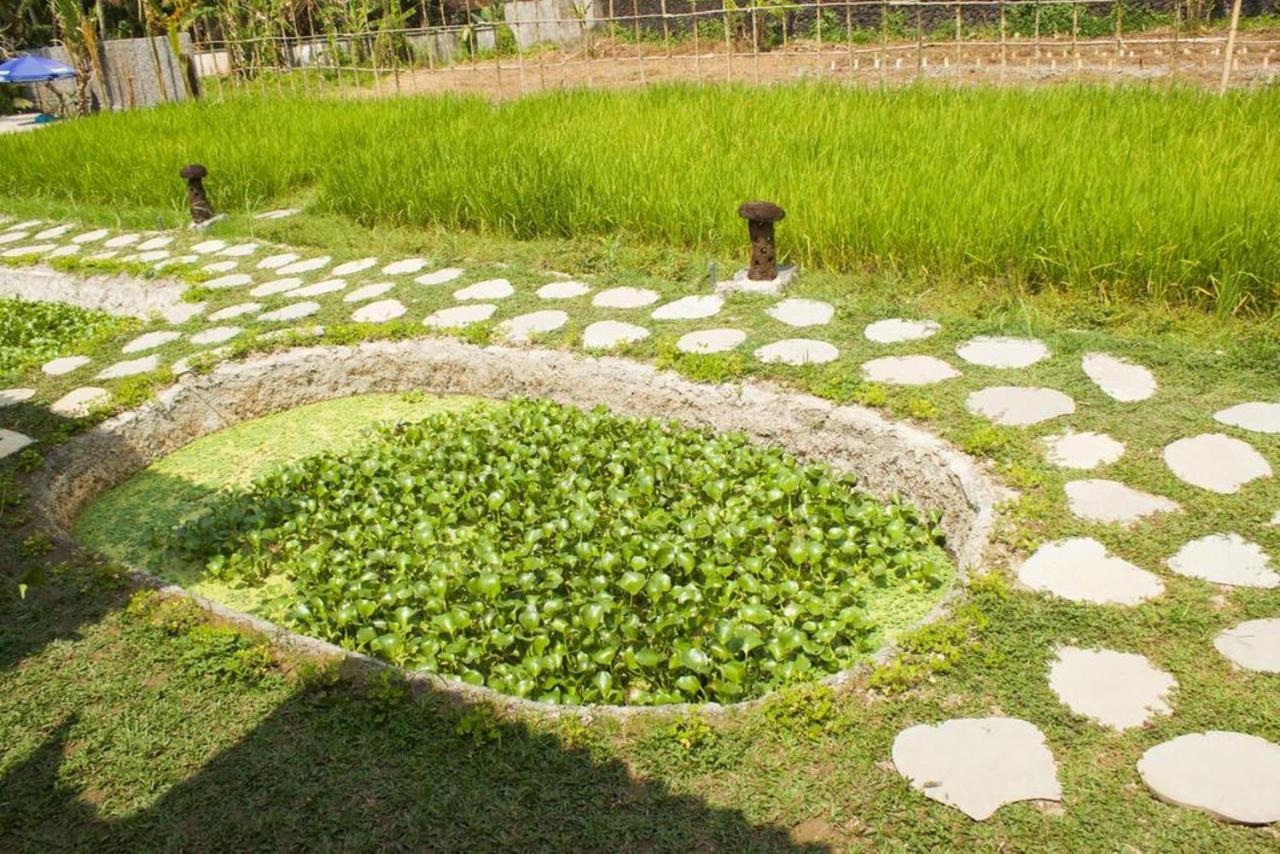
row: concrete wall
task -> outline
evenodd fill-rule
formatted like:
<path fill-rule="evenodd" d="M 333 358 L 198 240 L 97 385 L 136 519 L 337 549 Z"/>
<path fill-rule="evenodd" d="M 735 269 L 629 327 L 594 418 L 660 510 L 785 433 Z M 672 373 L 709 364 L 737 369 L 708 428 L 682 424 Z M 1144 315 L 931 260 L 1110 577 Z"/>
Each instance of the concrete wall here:
<path fill-rule="evenodd" d="M 188 95 L 184 79 L 187 75 L 188 63 L 179 61 L 174 57 L 166 37 L 108 40 L 102 44 L 102 66 L 106 81 L 93 80 L 90 86 L 91 97 L 99 109 L 124 109 L 186 99 Z M 75 81 L 60 81 L 53 84 L 42 84 L 31 87 L 33 98 L 42 109 L 51 110 L 57 107 L 59 100 L 48 91 L 52 85 L 71 103 L 75 86 Z M 71 64 L 66 49 L 59 45 L 30 51 L 31 53 Z M 180 47 L 185 56 L 191 54 L 191 38 L 185 33 L 180 35 Z M 102 91 L 99 82 L 105 82 L 105 103 L 101 103 Z M 153 56 L 151 44 L 156 48 Z"/>
<path fill-rule="evenodd" d="M 572 0 L 513 0 L 503 5 L 504 20 L 510 27 L 521 49 L 527 49 L 539 43 L 573 44 L 581 40 L 585 30 L 600 26 L 607 10 L 602 8 L 599 0 L 581 0 L 578 10 Z M 580 11 L 585 13 L 581 21 L 577 18 Z"/>

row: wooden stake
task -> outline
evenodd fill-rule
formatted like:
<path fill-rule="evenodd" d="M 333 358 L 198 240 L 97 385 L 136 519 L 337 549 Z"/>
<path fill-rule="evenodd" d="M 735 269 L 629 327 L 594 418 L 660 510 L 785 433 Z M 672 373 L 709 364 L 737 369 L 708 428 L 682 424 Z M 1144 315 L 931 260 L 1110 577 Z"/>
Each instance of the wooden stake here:
<path fill-rule="evenodd" d="M 1232 59 L 1241 11 L 1241 0 L 1234 0 L 1224 58 L 1219 93 L 1225 93 L 1229 85 L 1232 66 Z"/>

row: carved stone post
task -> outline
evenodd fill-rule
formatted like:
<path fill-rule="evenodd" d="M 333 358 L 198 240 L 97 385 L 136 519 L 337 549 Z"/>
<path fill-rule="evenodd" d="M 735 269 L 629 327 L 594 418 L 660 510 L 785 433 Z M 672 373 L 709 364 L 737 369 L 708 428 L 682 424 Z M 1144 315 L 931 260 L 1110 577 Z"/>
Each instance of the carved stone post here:
<path fill-rule="evenodd" d="M 187 193 L 190 212 L 194 224 L 200 224 L 212 218 L 214 214 L 202 182 L 209 172 L 203 165 L 193 164 L 183 168 L 180 173 L 181 177 L 187 181 Z"/>
<path fill-rule="evenodd" d="M 739 215 L 748 221 L 749 234 L 751 241 L 751 255 L 747 278 L 754 281 L 770 281 L 777 277 L 776 252 L 774 235 L 775 223 L 785 217 L 785 211 L 774 203 L 762 201 L 749 201 L 741 205 L 738 210 Z"/>

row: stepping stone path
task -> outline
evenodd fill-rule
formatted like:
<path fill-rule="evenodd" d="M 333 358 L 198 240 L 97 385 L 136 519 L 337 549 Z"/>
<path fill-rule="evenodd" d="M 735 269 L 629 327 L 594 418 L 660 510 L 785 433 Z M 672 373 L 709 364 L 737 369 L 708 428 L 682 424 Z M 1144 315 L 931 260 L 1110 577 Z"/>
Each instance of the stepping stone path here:
<path fill-rule="evenodd" d="M 339 277 L 343 277 L 366 270 L 376 265 L 379 260 L 375 257 L 367 257 L 362 259 L 345 262 L 336 266 L 333 271 L 333 275 Z"/>
<path fill-rule="evenodd" d="M 1178 574 L 1224 585 L 1260 588 L 1274 588 L 1280 585 L 1280 577 L 1269 568 L 1269 558 L 1260 546 L 1245 540 L 1236 533 L 1224 534 L 1213 534 L 1188 542 L 1168 562 L 1169 568 Z"/>
<path fill-rule="evenodd" d="M 180 303 L 161 309 L 160 314 L 168 323 L 177 324 L 182 324 L 203 313 L 207 307 L 207 303 L 201 302 L 197 303 Z"/>
<path fill-rule="evenodd" d="M 791 327 L 800 328 L 829 324 L 834 314 L 834 306 L 817 300 L 798 298 L 788 298 L 775 304 L 765 311 L 770 317 Z"/>
<path fill-rule="evenodd" d="M 230 352 L 229 348 L 217 348 L 209 350 L 193 353 L 175 362 L 171 368 L 173 375 L 178 376 L 187 373 L 192 369 L 192 364 L 200 357 L 207 356 L 216 359 L 221 359 L 226 357 Z"/>
<path fill-rule="evenodd" d="M 313 301 L 305 301 L 291 304 L 273 311 L 261 314 L 257 319 L 262 322 L 278 322 L 295 320 L 312 315 L 320 310 L 320 304 Z"/>
<path fill-rule="evenodd" d="M 1210 732 L 1182 735 L 1147 750 L 1137 764 L 1137 770 L 1145 784 L 1161 799 L 1171 803 L 1201 810 L 1231 822 L 1259 825 L 1280 821 L 1280 746 L 1257 736 L 1227 731 Z"/>
<path fill-rule="evenodd" d="M 591 287 L 581 282 L 575 281 L 562 281 L 546 284 L 537 290 L 536 294 L 539 298 L 548 300 L 557 299 L 568 299 L 583 296 L 591 291 Z"/>
<path fill-rule="evenodd" d="M 1068 482 L 1064 487 L 1070 511 L 1077 517 L 1094 522 L 1128 524 L 1150 515 L 1163 512 L 1175 512 L 1181 509 L 1177 503 L 1169 499 L 1140 491 L 1115 481 L 1102 479 L 1088 479 Z"/>
<path fill-rule="evenodd" d="M 367 285 L 360 287 L 344 296 L 343 301 L 347 303 L 354 303 L 373 299 L 386 293 L 395 287 L 394 283 L 388 282 Z"/>
<path fill-rule="evenodd" d="M 591 324 L 584 331 L 582 338 L 582 346 L 587 349 L 611 349 L 623 344 L 641 341 L 649 336 L 649 330 L 643 327 L 618 321 L 608 320 Z"/>
<path fill-rule="evenodd" d="M 180 339 L 183 335 L 177 331 L 165 330 L 146 333 L 125 344 L 122 348 L 123 353 L 128 354 L 150 350 Z"/>
<path fill-rule="evenodd" d="M 1047 388 L 1000 386 L 987 388 L 971 393 L 966 400 L 966 407 L 972 413 L 984 416 L 996 424 L 1004 426 L 1029 426 L 1054 418 L 1074 413 L 1075 405 L 1073 399 L 1059 391 Z"/>
<path fill-rule="evenodd" d="M 1165 447 L 1163 454 L 1165 462 L 1177 477 L 1187 483 L 1220 494 L 1234 494 L 1244 485 L 1258 478 L 1269 478 L 1273 474 L 1270 465 L 1256 450 L 1241 440 L 1219 433 L 1212 433 L 1178 440 Z"/>
<path fill-rule="evenodd" d="M 936 334 L 941 328 L 937 322 L 926 320 L 908 320 L 893 318 L 870 323 L 864 330 L 864 335 L 867 339 L 876 343 L 889 344 L 923 340 Z"/>
<path fill-rule="evenodd" d="M 1234 406 L 1215 413 L 1214 418 L 1221 423 L 1255 432 L 1271 434 L 1280 433 L 1280 403 L 1250 402 Z"/>
<path fill-rule="evenodd" d="M 676 343 L 677 349 L 685 353 L 708 354 L 723 352 L 734 349 L 746 340 L 747 334 L 743 331 L 730 328 L 718 328 L 691 332 L 681 337 Z"/>
<path fill-rule="evenodd" d="M 1161 595 L 1165 587 L 1159 577 L 1107 552 L 1103 544 L 1091 538 L 1073 538 L 1044 544 L 1016 570 L 1019 581 L 1030 589 L 1050 593 L 1068 601 L 1133 606 Z"/>
<path fill-rule="evenodd" d="M 949 720 L 935 725 L 916 725 L 897 734 L 892 749 L 892 760 L 898 772 L 927 797 L 958 809 L 974 820 L 986 820 L 1005 804 L 1026 800 L 1062 800 L 1061 788 L 1057 778 L 1057 766 L 1041 731 L 1031 723 L 1013 718 L 990 717 Z"/>
<path fill-rule="evenodd" d="M 85 365 L 90 364 L 91 358 L 82 356 L 70 356 L 55 359 L 45 363 L 41 368 L 42 372 L 49 376 L 61 376 L 72 372 Z"/>
<path fill-rule="evenodd" d="M 716 315 L 722 310 L 724 302 L 722 297 L 714 295 L 694 295 L 684 297 L 658 307 L 651 314 L 652 318 L 659 321 L 704 319 Z"/>
<path fill-rule="evenodd" d="M 898 385 L 915 386 L 932 384 L 960 376 L 959 372 L 943 360 L 928 355 L 912 355 L 879 358 L 864 363 L 861 368 L 863 377 L 868 381 Z"/>
<path fill-rule="evenodd" d="M 74 244 L 82 244 L 99 241 L 104 238 L 110 233 L 108 229 L 95 229 L 76 236 L 71 239 Z"/>
<path fill-rule="evenodd" d="M 72 226 L 64 224 L 48 228 L 35 234 L 33 239 L 42 240 L 46 240 L 61 237 L 71 230 Z"/>
<path fill-rule="evenodd" d="M 1154 715 L 1167 715 L 1173 713 L 1167 701 L 1169 692 L 1176 687 L 1176 680 L 1169 674 L 1156 668 L 1142 655 L 1105 650 L 1091 650 L 1065 646 L 1058 650 L 1056 659 L 1050 667 L 1049 685 L 1054 694 L 1075 713 L 1089 718 L 1101 725 L 1118 731 L 1143 725 Z"/>
<path fill-rule="evenodd" d="M 382 268 L 383 275 L 400 275 L 416 273 L 426 267 L 428 263 L 426 260 L 419 258 L 412 258 L 391 262 Z"/>
<path fill-rule="evenodd" d="M 460 328 L 487 320 L 495 313 L 497 306 L 490 303 L 478 303 L 458 306 L 436 311 L 423 320 L 425 326 L 436 328 L 445 329 L 452 328 Z"/>
<path fill-rule="evenodd" d="M 261 284 L 249 291 L 249 295 L 255 297 L 264 297 L 278 294 L 293 290 L 302 284 L 303 279 L 296 277 L 285 277 Z"/>
<path fill-rule="evenodd" d="M 416 277 L 414 281 L 419 284 L 430 286 L 445 284 L 453 281 L 462 276 L 465 271 L 459 268 L 444 268 L 433 272 Z"/>
<path fill-rule="evenodd" d="M 221 251 L 226 248 L 228 244 L 224 240 L 213 239 L 201 242 L 191 247 L 192 251 L 198 254 L 210 254 Z"/>
<path fill-rule="evenodd" d="M 491 300 L 504 299 L 514 294 L 514 289 L 509 281 L 501 278 L 496 278 L 479 282 L 453 292 L 454 299 L 462 301 L 477 300 Z"/>
<path fill-rule="evenodd" d="M 660 295 L 653 290 L 631 287 L 618 287 L 599 292 L 592 298 L 592 305 L 601 308 L 610 308 L 627 309 L 644 307 L 652 304 L 658 300 Z"/>
<path fill-rule="evenodd" d="M 171 236 L 162 236 L 164 235 L 150 238 L 138 244 L 136 248 L 143 251 L 156 250 L 167 247 L 172 244 L 174 238 Z"/>
<path fill-rule="evenodd" d="M 0 391 L 0 408 L 18 404 L 32 398 L 35 394 L 35 390 L 30 388 L 14 388 Z"/>
<path fill-rule="evenodd" d="M 1006 369 L 1023 368 L 1028 367 L 1048 357 L 1049 351 L 1040 340 L 1006 337 L 978 336 L 958 346 L 955 352 L 967 362 L 986 367 Z"/>
<path fill-rule="evenodd" d="M 72 244 L 61 246 L 48 253 L 45 257 L 50 258 L 67 257 L 73 255 L 79 254 L 81 250 L 80 246 Z"/>
<path fill-rule="evenodd" d="M 50 410 L 53 414 L 64 417 L 75 418 L 87 416 L 95 407 L 106 404 L 110 399 L 110 394 L 104 389 L 97 387 L 81 387 L 70 392 L 50 405 Z"/>
<path fill-rule="evenodd" d="M 197 256 L 191 255 L 182 255 L 163 260 L 153 266 L 158 271 L 164 270 L 171 266 L 188 265 L 193 263 L 198 260 Z M 91 256 L 96 258 L 97 256 Z"/>
<path fill-rule="evenodd" d="M 140 241 L 141 235 L 137 234 L 125 234 L 108 239 L 103 245 L 109 248 L 119 248 L 132 245 Z"/>
<path fill-rule="evenodd" d="M 1150 398 L 1157 390 L 1156 380 L 1149 370 L 1144 367 L 1101 353 L 1090 353 L 1082 357 L 1082 368 L 1092 381 L 1108 396 L 1120 402 L 1136 402 Z"/>
<path fill-rule="evenodd" d="M 152 355 L 136 359 L 119 362 L 104 369 L 96 375 L 95 379 L 104 380 L 115 379 L 133 376 L 157 370 L 159 366 L 158 356 Z"/>
<path fill-rule="evenodd" d="M 275 220 L 293 216 L 300 212 L 298 209 L 277 209 L 260 213 L 255 215 L 255 219 L 264 220 Z"/>
<path fill-rule="evenodd" d="M 290 290 L 285 295 L 291 298 L 298 298 L 318 296 L 343 290 L 348 286 L 344 279 L 330 279 Z"/>
<path fill-rule="evenodd" d="M 149 251 L 139 252 L 127 257 L 122 260 L 144 263 L 151 263 L 168 258 L 170 253 L 166 250 L 151 250 Z"/>
<path fill-rule="evenodd" d="M 57 244 L 46 243 L 13 248 L 0 253 L 0 256 L 7 257 L 21 257 L 46 253 L 57 248 Z"/>
<path fill-rule="evenodd" d="M 219 326 L 207 329 L 191 335 L 190 339 L 191 343 L 200 346 L 210 345 L 223 343 L 237 336 L 243 331 L 240 327 L 232 326 Z"/>
<path fill-rule="evenodd" d="M 0 459 L 13 454 L 32 444 L 34 440 L 26 435 L 7 429 L 0 429 Z"/>
<path fill-rule="evenodd" d="M 238 266 L 239 262 L 236 260 L 224 260 L 203 265 L 201 269 L 206 272 L 220 273 L 224 273 L 234 269 Z"/>
<path fill-rule="evenodd" d="M 89 260 L 95 261 L 115 258 L 120 253 L 116 250 L 111 250 L 98 253 L 88 256 Z M 162 262 L 164 264 L 181 263 L 180 259 L 171 259 L 170 261 Z M 157 271 L 162 268 L 162 264 L 156 264 Z"/>
<path fill-rule="evenodd" d="M 298 260 L 300 256 L 294 253 L 284 253 L 269 256 L 261 260 L 257 265 L 258 269 L 271 270 L 276 270 Z"/>
<path fill-rule="evenodd" d="M 383 323 L 399 317 L 406 313 L 406 307 L 396 299 L 390 299 L 370 303 L 359 308 L 352 314 L 352 321 L 359 323 Z"/>
<path fill-rule="evenodd" d="M 1220 633 L 1214 639 L 1214 647 L 1235 665 L 1247 670 L 1265 673 L 1280 673 L 1280 618 L 1267 618 L 1247 621 Z"/>
<path fill-rule="evenodd" d="M 252 314 L 261 310 L 263 306 L 261 303 L 251 302 L 240 303 L 221 309 L 210 314 L 208 319 L 211 321 L 221 321 L 235 318 L 248 314 Z"/>
<path fill-rule="evenodd" d="M 1107 435 L 1090 432 L 1078 433 L 1069 432 L 1059 435 L 1045 437 L 1046 455 L 1049 462 L 1060 467 L 1089 470 L 1115 462 L 1122 457 L 1125 449 L 1124 444 Z"/>
<path fill-rule="evenodd" d="M 785 339 L 757 348 L 754 353 L 757 359 L 765 364 L 780 363 L 796 366 L 827 363 L 836 359 L 840 353 L 833 344 L 818 340 L 796 338 L 798 339 Z"/>
<path fill-rule="evenodd" d="M 211 289 L 224 289 L 233 287 L 237 287 L 249 284 L 253 281 L 253 277 L 248 274 L 240 273 L 235 273 L 222 276 L 203 283 L 203 287 Z"/>
<path fill-rule="evenodd" d="M 249 256 L 257 252 L 260 248 L 259 244 L 253 243 L 243 243 L 230 246 L 220 251 L 221 255 L 234 258 L 240 258 Z"/>
<path fill-rule="evenodd" d="M 561 328 L 567 323 L 568 317 L 567 312 L 556 310 L 542 310 L 518 316 L 500 324 L 499 331 L 506 340 L 517 343 L 529 342 L 533 336 L 554 331 Z"/>
<path fill-rule="evenodd" d="M 4 234 L 0 234 L 0 245 L 16 242 L 26 238 L 28 233 L 19 231 Z"/>
<path fill-rule="evenodd" d="M 294 262 L 279 268 L 277 272 L 281 275 L 287 276 L 316 271 L 328 266 L 331 261 L 331 257 L 326 255 Z"/>

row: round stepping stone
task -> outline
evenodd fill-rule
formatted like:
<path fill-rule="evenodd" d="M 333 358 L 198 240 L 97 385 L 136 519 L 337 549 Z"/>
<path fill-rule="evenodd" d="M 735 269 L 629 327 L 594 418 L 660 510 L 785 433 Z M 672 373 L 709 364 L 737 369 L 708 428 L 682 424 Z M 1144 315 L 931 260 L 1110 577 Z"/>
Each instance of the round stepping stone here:
<path fill-rule="evenodd" d="M 42 372 L 50 376 L 62 376 L 90 363 L 91 358 L 82 356 L 70 356 L 55 359 L 45 363 L 41 368 Z"/>
<path fill-rule="evenodd" d="M 30 399 L 35 395 L 35 390 L 30 388 L 13 388 L 15 389 L 0 390 L 0 408 L 17 404 Z"/>
<path fill-rule="evenodd" d="M 682 352 L 701 354 L 710 354 L 728 351 L 737 347 L 746 340 L 747 334 L 743 331 L 730 328 L 717 328 L 697 331 L 685 334 L 676 343 L 676 348 Z"/>
<path fill-rule="evenodd" d="M 241 243 L 226 247 L 218 253 L 226 257 L 240 258 L 249 256 L 257 252 L 260 247 L 258 243 Z"/>
<path fill-rule="evenodd" d="M 764 363 L 779 363 L 797 366 L 809 364 L 820 364 L 830 362 L 838 357 L 839 351 L 835 346 L 823 341 L 808 339 L 785 339 L 757 348 L 754 352 L 755 358 Z"/>
<path fill-rule="evenodd" d="M 1160 799 L 1178 805 L 1198 809 L 1224 820 L 1243 824 L 1262 825 L 1280 821 L 1280 746 L 1258 736 L 1228 731 L 1210 731 L 1183 735 L 1148 749 L 1137 763 L 1137 770 L 1143 781 Z"/>
<path fill-rule="evenodd" d="M 241 286 L 251 283 L 253 279 L 251 275 L 242 273 L 233 273 L 216 278 L 203 283 L 203 287 L 214 289 L 222 289 Z"/>
<path fill-rule="evenodd" d="M 934 321 L 924 320 L 909 320 L 892 318 L 871 323 L 864 330 L 864 336 L 869 340 L 877 343 L 888 344 L 916 341 L 931 337 L 940 330 L 940 325 Z"/>
<path fill-rule="evenodd" d="M 1280 526 L 1280 509 L 1274 513 L 1270 522 L 1271 526 Z"/>
<path fill-rule="evenodd" d="M 284 277 L 259 285 L 248 292 L 250 296 L 257 297 L 271 296 L 293 290 L 303 283 L 303 279 L 296 277 Z"/>
<path fill-rule="evenodd" d="M 154 269 L 158 271 L 165 269 L 172 266 L 183 265 L 189 265 L 198 260 L 198 256 L 190 255 L 182 255 L 162 260 L 154 265 Z"/>
<path fill-rule="evenodd" d="M 288 291 L 285 296 L 292 297 L 309 297 L 318 296 L 343 290 L 348 286 L 344 279 L 329 279 Z"/>
<path fill-rule="evenodd" d="M 584 283 L 576 281 L 559 281 L 544 285 L 535 292 L 538 297 L 544 299 L 565 299 L 583 296 L 591 291 L 591 287 Z"/>
<path fill-rule="evenodd" d="M 416 277 L 415 282 L 424 285 L 431 286 L 445 284 L 453 281 L 462 276 L 465 272 L 460 268 L 442 268 L 442 269 Z"/>
<path fill-rule="evenodd" d="M 911 355 L 879 358 L 864 363 L 861 368 L 863 376 L 868 381 L 899 385 L 916 386 L 931 384 L 960 376 L 959 372 L 943 360 L 928 355 Z"/>
<path fill-rule="evenodd" d="M 1177 477 L 1187 483 L 1220 494 L 1234 494 L 1244 485 L 1256 479 L 1272 477 L 1272 470 L 1266 460 L 1253 448 L 1241 440 L 1215 432 L 1178 440 L 1165 447 L 1163 454 L 1166 463 Z"/>
<path fill-rule="evenodd" d="M 72 242 L 76 244 L 82 244 L 99 241 L 104 238 L 110 233 L 108 229 L 95 229 L 76 236 L 72 238 Z"/>
<path fill-rule="evenodd" d="M 203 265 L 201 269 L 206 272 L 223 273 L 227 272 L 236 268 L 239 262 L 235 260 L 224 260 Z"/>
<path fill-rule="evenodd" d="M 567 324 L 568 316 L 564 311 L 554 310 L 543 310 L 517 316 L 501 324 L 499 330 L 506 340 L 519 343 L 528 342 L 533 336 L 557 330 Z"/>
<path fill-rule="evenodd" d="M 110 251 L 99 252 L 92 255 L 88 256 L 88 260 L 93 261 L 97 261 L 113 259 L 119 254 L 119 250 L 108 250 Z M 177 262 L 177 258 L 172 261 L 163 263 L 173 263 Z M 161 265 L 156 265 L 156 270 L 161 269 Z"/>
<path fill-rule="evenodd" d="M 172 342 L 181 338 L 181 333 L 169 330 L 145 333 L 122 346 L 122 353 L 128 354 L 150 350 Z"/>
<path fill-rule="evenodd" d="M 110 394 L 104 389 L 97 387 L 81 387 L 70 392 L 50 405 L 50 410 L 53 414 L 63 417 L 76 418 L 86 416 L 94 409 L 107 403 L 110 399 Z"/>
<path fill-rule="evenodd" d="M 32 444 L 34 440 L 26 435 L 7 429 L 0 429 L 0 459 L 15 453 Z"/>
<path fill-rule="evenodd" d="M 966 406 L 971 413 L 984 416 L 996 424 L 1004 426 L 1029 426 L 1054 418 L 1073 413 L 1075 409 L 1074 401 L 1067 395 L 1057 390 L 1045 388 L 1000 386 L 987 388 L 971 393 L 966 400 Z"/>
<path fill-rule="evenodd" d="M 497 306 L 493 304 L 478 303 L 451 307 L 437 311 L 425 318 L 423 322 L 427 327 L 444 329 L 451 328 L 459 328 L 487 320 L 495 313 Z"/>
<path fill-rule="evenodd" d="M 605 290 L 598 293 L 592 298 L 592 305 L 596 307 L 625 309 L 638 308 L 650 305 L 657 301 L 660 295 L 655 291 L 647 289 L 631 287 L 618 287 Z"/>
<path fill-rule="evenodd" d="M 378 263 L 377 257 L 367 257 L 365 258 L 341 263 L 334 268 L 333 275 L 340 277 L 344 277 L 370 268 Z"/>
<path fill-rule="evenodd" d="M 160 249 L 169 246 L 175 239 L 171 236 L 162 235 L 150 238 L 138 244 L 137 249 L 145 251 Z"/>
<path fill-rule="evenodd" d="M 16 231 L 4 234 L 0 234 L 0 245 L 16 242 L 25 239 L 27 236 L 27 232 L 23 231 Z"/>
<path fill-rule="evenodd" d="M 200 254 L 210 254 L 221 251 L 226 248 L 228 244 L 224 240 L 210 239 L 199 243 L 191 247 L 191 251 Z"/>
<path fill-rule="evenodd" d="M 1073 538 L 1043 544 L 1017 569 L 1017 577 L 1022 584 L 1035 591 L 1044 592 L 1075 602 L 1132 606 L 1161 595 L 1165 587 L 1159 577 L 1107 552 L 1103 544 L 1091 538 Z"/>
<path fill-rule="evenodd" d="M 658 307 L 650 314 L 653 319 L 662 321 L 669 320 L 685 320 L 702 319 L 714 316 L 720 312 L 723 307 L 724 301 L 722 297 L 715 295 L 695 295 L 684 297 Z"/>
<path fill-rule="evenodd" d="M 135 261 L 141 263 L 153 263 L 168 258 L 170 253 L 166 250 L 161 249 L 139 252 L 125 258 L 126 261 Z"/>
<path fill-rule="evenodd" d="M 221 309 L 210 314 L 208 319 L 211 321 L 221 321 L 231 319 L 245 315 L 255 313 L 261 310 L 262 304 L 254 302 L 246 302 L 237 304 Z"/>
<path fill-rule="evenodd" d="M 834 307 L 828 303 L 812 299 L 788 298 L 773 305 L 765 312 L 771 317 L 787 325 L 798 328 L 828 324 L 833 317 Z"/>
<path fill-rule="evenodd" d="M 78 254 L 82 251 L 80 245 L 70 244 L 56 248 L 45 256 L 51 258 L 66 257 Z"/>
<path fill-rule="evenodd" d="M 137 243 L 140 239 L 141 235 L 132 233 L 117 236 L 107 240 L 103 245 L 109 248 L 119 248 Z"/>
<path fill-rule="evenodd" d="M 178 303 L 162 309 L 158 312 L 167 322 L 175 324 L 182 324 L 203 313 L 207 307 L 207 303 L 200 302 L 196 303 Z"/>
<path fill-rule="evenodd" d="M 1179 505 L 1171 500 L 1134 489 L 1116 481 L 1103 479 L 1087 479 L 1068 482 L 1064 487 L 1070 511 L 1079 518 L 1095 522 L 1127 524 L 1156 513 L 1179 511 Z"/>
<path fill-rule="evenodd" d="M 320 310 L 320 304 L 313 301 L 305 301 L 288 305 L 276 310 L 259 315 L 258 320 L 262 322 L 279 322 L 295 320 L 312 315 Z"/>
<path fill-rule="evenodd" d="M 284 253 L 271 255 L 261 260 L 256 266 L 260 269 L 264 269 L 277 270 L 282 267 L 297 261 L 301 257 L 295 253 Z"/>
<path fill-rule="evenodd" d="M 359 302 L 373 299 L 384 294 L 389 291 L 394 287 L 394 283 L 388 282 L 367 285 L 358 288 L 344 296 L 344 302 L 349 303 Z"/>
<path fill-rule="evenodd" d="M 359 308 L 352 314 L 352 320 L 358 323 L 382 323 L 400 317 L 406 313 L 406 307 L 396 299 L 390 299 L 370 303 Z"/>
<path fill-rule="evenodd" d="M 1280 673 L 1280 618 L 1250 620 L 1219 633 L 1214 640 L 1214 647 L 1234 664 L 1247 670 L 1266 673 Z"/>
<path fill-rule="evenodd" d="M 1255 432 L 1271 434 L 1280 433 L 1280 403 L 1250 402 L 1241 404 L 1221 410 L 1214 415 L 1215 420 L 1228 425 Z"/>
<path fill-rule="evenodd" d="M 41 231 L 34 235 L 34 239 L 41 240 L 46 240 L 60 237 L 64 235 L 72 229 L 71 225 L 64 224 L 55 226 Z"/>
<path fill-rule="evenodd" d="M 1088 377 L 1108 396 L 1120 402 L 1135 402 L 1148 399 L 1157 391 L 1157 384 L 1155 378 L 1147 368 L 1114 357 L 1103 353 L 1093 353 L 1082 356 L 1082 368 Z"/>
<path fill-rule="evenodd" d="M 152 355 L 136 359 L 119 362 L 104 369 L 96 375 L 96 379 L 105 380 L 122 378 L 146 373 L 157 370 L 159 366 L 157 355 Z"/>
<path fill-rule="evenodd" d="M 611 349 L 624 344 L 637 342 L 643 340 L 649 336 L 649 330 L 643 327 L 618 321 L 607 320 L 590 324 L 584 331 L 582 339 L 582 346 L 587 349 Z"/>
<path fill-rule="evenodd" d="M 190 335 L 190 343 L 199 346 L 203 346 L 223 343 L 235 337 L 243 331 L 240 327 L 232 326 L 218 326 Z"/>
<path fill-rule="evenodd" d="M 331 257 L 326 255 L 294 262 L 286 265 L 278 269 L 278 274 L 287 276 L 316 271 L 321 269 L 329 265 L 331 261 Z"/>
<path fill-rule="evenodd" d="M 1167 562 L 1169 567 L 1178 574 L 1224 585 L 1260 588 L 1274 588 L 1280 585 L 1280 577 L 1269 568 L 1269 558 L 1259 545 L 1245 540 L 1235 533 L 1225 534 L 1213 534 L 1188 542 Z"/>
<path fill-rule="evenodd" d="M 1176 680 L 1169 674 L 1156 668 L 1142 655 L 1105 650 L 1091 650 L 1065 646 L 1058 650 L 1056 659 L 1050 667 L 1049 686 L 1058 698 L 1074 712 L 1117 731 L 1144 725 L 1154 715 L 1167 715 L 1173 713 L 1167 701 L 1169 692 L 1176 686 Z"/>
<path fill-rule="evenodd" d="M 509 281 L 501 278 L 496 278 L 479 282 L 458 290 L 453 293 L 454 298 L 461 301 L 478 300 L 494 300 L 507 298 L 514 294 L 514 289 Z"/>
<path fill-rule="evenodd" d="M 897 771 L 910 781 L 911 786 L 929 798 L 960 810 L 974 820 L 985 820 L 1006 804 L 1024 800 L 1062 800 L 1055 761 L 1042 732 L 1029 722 L 1013 718 L 989 717 L 953 719 L 934 725 L 916 725 L 898 734 L 892 747 L 892 759 Z"/>
<path fill-rule="evenodd" d="M 300 212 L 298 209 L 276 209 L 260 213 L 255 215 L 255 219 L 266 220 L 275 220 L 293 216 Z"/>
<path fill-rule="evenodd" d="M 426 260 L 419 258 L 410 258 L 391 262 L 382 268 L 383 275 L 400 275 L 416 273 L 426 267 L 428 263 Z"/>
<path fill-rule="evenodd" d="M 31 219 L 8 226 L 11 229 L 29 229 L 42 224 L 45 221 L 37 219 Z"/>
<path fill-rule="evenodd" d="M 43 254 L 51 251 L 57 249 L 57 244 L 49 243 L 36 244 L 12 248 L 0 253 L 0 256 L 7 257 L 22 257 Z"/>
<path fill-rule="evenodd" d="M 1008 337 L 978 336 L 958 346 L 955 353 L 969 363 L 986 367 L 1009 369 L 1028 367 L 1048 357 L 1049 351 L 1040 340 Z"/>
<path fill-rule="evenodd" d="M 1122 457 L 1125 449 L 1124 444 L 1107 435 L 1092 432 L 1068 433 L 1046 437 L 1044 441 L 1049 462 L 1060 467 L 1088 470 L 1115 462 Z"/>

